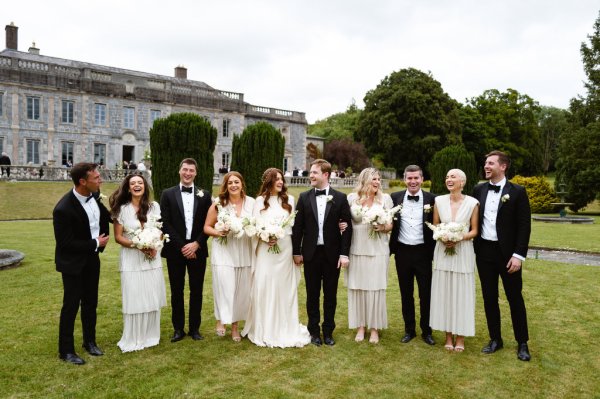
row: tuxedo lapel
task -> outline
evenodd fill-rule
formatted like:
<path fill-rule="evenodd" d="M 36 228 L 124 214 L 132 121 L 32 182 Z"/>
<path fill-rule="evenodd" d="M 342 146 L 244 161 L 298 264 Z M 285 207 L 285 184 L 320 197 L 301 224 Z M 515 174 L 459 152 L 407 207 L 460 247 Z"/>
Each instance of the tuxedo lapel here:
<path fill-rule="evenodd" d="M 502 207 L 504 203 L 504 202 L 502 199 L 503 196 L 508 194 L 510 190 L 511 186 L 510 188 L 511 183 L 507 180 L 505 184 L 501 193 L 501 197 L 498 206 L 498 212 L 500 212 L 500 210 Z"/>
<path fill-rule="evenodd" d="M 173 191 L 173 194 L 179 210 L 182 219 L 185 221 L 185 214 L 182 200 L 181 191 L 179 187 L 177 185 Z"/>
<path fill-rule="evenodd" d="M 314 217 L 318 224 L 318 213 L 316 199 L 315 190 L 313 189 L 311 189 L 309 193 L 309 199 L 313 213 Z"/>
<path fill-rule="evenodd" d="M 88 216 L 85 210 L 80 202 L 75 195 L 71 192 L 71 196 L 70 197 L 72 205 L 72 206 L 74 210 L 78 216 L 82 224 L 83 225 L 87 227 L 86 231 L 87 231 L 89 236 L 91 237 L 90 224 Z"/>
<path fill-rule="evenodd" d="M 199 188 L 195 188 L 194 186 L 194 189 L 192 193 L 194 195 L 193 202 L 193 215 L 195 219 L 200 200 L 200 199 L 201 198 L 196 195 L 196 191 L 201 192 L 202 192 Z"/>
<path fill-rule="evenodd" d="M 485 184 L 487 183 L 484 183 L 481 188 L 481 191 L 478 200 L 479 198 L 480 204 L 479 211 L 480 217 L 479 219 L 480 223 L 483 223 L 483 216 L 484 214 L 487 197 L 489 191 L 486 185 Z"/>
<path fill-rule="evenodd" d="M 327 201 L 326 204 L 326 208 L 325 210 L 323 223 L 325 224 L 326 221 L 329 213 L 332 207 L 333 200 L 332 198 L 332 201 Z M 334 195 L 335 191 L 330 187 L 329 192 L 329 194 L 333 199 Z M 315 198 L 315 205 L 316 203 L 316 196 Z"/>

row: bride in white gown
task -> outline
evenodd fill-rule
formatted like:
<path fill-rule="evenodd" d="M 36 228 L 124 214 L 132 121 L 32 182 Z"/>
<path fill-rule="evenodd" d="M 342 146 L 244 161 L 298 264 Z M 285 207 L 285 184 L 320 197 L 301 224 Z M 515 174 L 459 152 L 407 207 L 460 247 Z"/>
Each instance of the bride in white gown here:
<path fill-rule="evenodd" d="M 242 335 L 247 337 L 255 344 L 259 346 L 276 347 L 301 347 L 310 343 L 310 335 L 306 327 L 299 322 L 298 309 L 298 286 L 300 279 L 300 269 L 293 263 L 291 235 L 291 227 L 287 227 L 285 236 L 278 240 L 273 240 L 268 243 L 255 239 L 255 253 L 252 264 L 253 274 L 249 312 Z M 294 210 L 294 197 L 288 196 L 282 172 L 274 167 L 264 171 L 260 197 L 256 198 L 252 215 L 257 219 L 274 220 L 282 220 L 290 215 Z M 267 250 L 277 243 L 280 253 L 271 253 Z"/>

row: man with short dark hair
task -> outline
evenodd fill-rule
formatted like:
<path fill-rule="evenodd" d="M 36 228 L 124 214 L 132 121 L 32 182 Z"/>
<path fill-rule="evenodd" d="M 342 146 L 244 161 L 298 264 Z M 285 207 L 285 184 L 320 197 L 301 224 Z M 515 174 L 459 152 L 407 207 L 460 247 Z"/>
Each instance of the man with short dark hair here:
<path fill-rule="evenodd" d="M 334 320 L 337 302 L 337 292 L 340 268 L 349 266 L 349 253 L 352 235 L 352 229 L 350 209 L 346 195 L 330 187 L 329 180 L 332 165 L 324 159 L 318 159 L 312 162 L 310 170 L 310 179 L 311 189 L 300 194 L 296 207 L 297 213 L 294 225 L 292 229 L 293 257 L 296 265 L 304 264 L 304 273 L 307 295 L 308 330 L 311 335 L 311 343 L 319 347 L 324 343 L 330 346 L 334 346 L 333 332 L 336 326 Z M 320 327 L 320 301 L 321 285 L 323 289 L 323 322 Z M 340 234 L 340 221 L 347 224 L 346 229 Z M 321 329 L 323 333 L 323 341 L 321 337 Z"/>
<path fill-rule="evenodd" d="M 99 191 L 102 181 L 95 163 L 77 163 L 71 170 L 71 176 L 75 187 L 60 199 L 53 211 L 53 224 L 56 243 L 55 257 L 56 269 L 61 272 L 64 290 L 63 303 L 60 316 L 59 337 L 59 357 L 66 362 L 77 365 L 82 365 L 86 362 L 75 353 L 73 335 L 75 319 L 81 304 L 81 319 L 83 334 L 83 348 L 93 356 L 104 355 L 96 343 L 96 311 L 98 299 L 98 287 L 100 272 L 100 264 L 99 253 L 103 251 L 109 240 L 109 212 L 99 198 Z"/>
<path fill-rule="evenodd" d="M 498 279 L 501 278 L 510 308 L 514 334 L 517 344 L 517 356 L 519 360 L 527 361 L 531 359 L 527 343 L 529 339 L 525 304 L 522 294 L 522 265 L 527 255 L 531 229 L 531 214 L 529 201 L 525 188 L 507 181 L 506 173 L 510 166 L 510 157 L 501 151 L 491 151 L 486 157 L 484 169 L 487 182 L 478 184 L 473 191 L 473 196 L 480 202 L 479 233 L 474 242 L 478 272 L 481 284 L 490 341 L 481 351 L 486 354 L 491 354 L 502 348 L 500 308 L 498 302 Z"/>
<path fill-rule="evenodd" d="M 190 294 L 189 301 L 188 334 L 195 340 L 203 340 L 200 330 L 203 288 L 208 253 L 207 246 L 207 237 L 203 230 L 207 213 L 211 203 L 211 192 L 194 187 L 194 181 L 197 174 L 197 162 L 191 158 L 187 158 L 181 161 L 179 169 L 180 183 L 163 191 L 160 202 L 162 220 L 164 233 L 169 234 L 169 242 L 166 243 L 160 255 L 167 259 L 167 266 L 171 291 L 172 321 L 174 332 L 171 342 L 176 342 L 182 340 L 186 334 L 184 330 L 185 319 L 184 298 L 185 277 L 187 269 L 189 280 Z"/>
<path fill-rule="evenodd" d="M 418 165 L 408 165 L 404 171 L 404 179 L 407 189 L 391 194 L 394 206 L 402 204 L 402 209 L 394 221 L 389 243 L 390 247 L 390 254 L 394 254 L 400 289 L 402 304 L 402 311 L 405 327 L 405 333 L 401 340 L 402 343 L 409 343 L 416 335 L 416 323 L 414 299 L 414 282 L 416 278 L 419 293 L 420 307 L 420 320 L 421 336 L 424 342 L 430 345 L 435 345 L 432 335 L 432 330 L 429 324 L 432 271 L 432 263 L 435 244 L 432 231 L 427 227 L 426 222 L 432 222 L 433 218 L 434 195 L 421 189 L 423 181 L 423 171 Z"/>

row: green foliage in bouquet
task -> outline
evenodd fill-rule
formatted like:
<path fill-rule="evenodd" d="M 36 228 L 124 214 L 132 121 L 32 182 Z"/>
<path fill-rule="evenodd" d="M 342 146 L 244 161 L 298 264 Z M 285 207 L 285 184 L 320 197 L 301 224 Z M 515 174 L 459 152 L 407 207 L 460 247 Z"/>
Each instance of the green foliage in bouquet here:
<path fill-rule="evenodd" d="M 155 199 L 159 200 L 163 190 L 179 182 L 179 164 L 185 158 L 194 158 L 198 164 L 197 175 L 195 181 L 196 186 L 211 191 L 214 172 L 214 162 L 213 155 L 217 138 L 217 131 L 206 118 L 193 113 L 174 113 L 165 118 L 156 119 L 149 133 L 152 164 L 152 180 Z"/>
<path fill-rule="evenodd" d="M 259 192 L 263 172 L 270 167 L 282 168 L 284 153 L 285 140 L 279 131 L 269 123 L 265 122 L 259 122 L 245 128 L 241 135 L 234 137 L 233 141 L 231 170 L 235 170 L 243 175 L 246 184 L 247 194 L 253 197 Z"/>
<path fill-rule="evenodd" d="M 555 212 L 555 206 L 550 204 L 558 201 L 554 191 L 544 176 L 528 177 L 518 175 L 509 180 L 513 183 L 526 187 L 532 213 L 551 213 Z"/>

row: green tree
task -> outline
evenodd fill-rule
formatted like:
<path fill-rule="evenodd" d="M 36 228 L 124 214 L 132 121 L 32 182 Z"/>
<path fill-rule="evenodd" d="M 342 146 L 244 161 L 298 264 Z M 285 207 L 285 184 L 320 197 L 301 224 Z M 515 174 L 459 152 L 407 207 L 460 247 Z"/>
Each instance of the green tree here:
<path fill-rule="evenodd" d="M 308 126 L 308 134 L 311 135 L 322 137 L 328 142 L 335 140 L 352 139 L 357 127 L 358 122 L 361 112 L 353 102 L 345 112 L 334 114 L 322 120 L 318 120 L 313 124 Z"/>
<path fill-rule="evenodd" d="M 445 185 L 445 179 L 449 170 L 454 169 L 459 169 L 463 171 L 467 178 L 463 193 L 470 194 L 474 186 L 478 183 L 479 179 L 477 164 L 473 153 L 468 151 L 463 145 L 453 145 L 445 148 L 437 152 L 433 157 L 428 166 L 431 176 L 431 192 L 438 194 L 446 193 L 447 189 Z"/>
<path fill-rule="evenodd" d="M 174 113 L 165 118 L 160 118 L 155 121 L 149 133 L 150 137 L 150 149 L 153 171 L 152 178 L 154 194 L 156 199 L 160 199 L 163 190 L 179 182 L 179 164 L 185 158 L 194 158 L 198 163 L 198 169 L 195 184 L 211 191 L 214 172 L 214 162 L 213 155 L 217 138 L 217 131 L 206 118 L 193 113 Z"/>
<path fill-rule="evenodd" d="M 568 120 L 568 111 L 559 108 L 542 106 L 540 110 L 536 115 L 540 129 L 541 138 L 542 168 L 543 173 L 545 174 L 554 169 L 555 160 L 557 155 L 556 152 L 560 137 L 567 132 L 570 128 Z"/>
<path fill-rule="evenodd" d="M 243 175 L 246 183 L 247 193 L 251 196 L 255 196 L 258 192 L 261 185 L 263 172 L 270 167 L 282 168 L 284 153 L 285 140 L 279 131 L 269 123 L 265 122 L 258 122 L 245 128 L 241 135 L 235 136 L 233 141 L 231 169 L 237 171 Z"/>
<path fill-rule="evenodd" d="M 509 89 L 505 92 L 501 92 L 495 89 L 487 90 L 481 95 L 470 100 L 469 104 L 479 112 L 486 127 L 484 142 L 488 149 L 495 149 L 504 151 L 510 154 L 512 163 L 511 173 L 528 176 L 540 174 L 542 167 L 540 131 L 537 122 L 536 114 L 540 109 L 538 103 L 528 96 L 520 93 L 513 89 Z"/>
<path fill-rule="evenodd" d="M 461 104 L 459 108 L 459 118 L 462 143 L 467 150 L 473 154 L 476 160 L 483 162 L 485 155 L 494 149 L 494 142 L 489 138 L 493 136 L 493 131 L 485 122 L 483 117 L 476 108 L 468 104 L 463 105 Z"/>
<path fill-rule="evenodd" d="M 585 97 L 579 96 L 571 101 L 570 107 L 571 117 L 571 131 L 566 133 L 562 134 L 558 148 L 558 158 L 556 163 L 557 175 L 555 182 L 555 188 L 558 192 L 561 184 L 565 184 L 567 193 L 567 201 L 575 204 L 569 208 L 575 211 L 579 210 L 600 197 L 600 163 L 598 163 L 598 154 L 600 154 L 600 13 L 595 22 L 593 34 L 587 36 L 589 42 L 583 42 L 580 47 L 584 69 L 588 79 L 585 84 L 587 92 Z"/>
<path fill-rule="evenodd" d="M 369 166 L 370 162 L 363 144 L 355 142 L 350 139 L 344 139 L 342 140 L 333 140 L 326 144 L 324 148 L 324 157 L 333 164 L 337 165 L 340 170 L 344 170 L 349 167 L 353 170 L 360 171 Z"/>
<path fill-rule="evenodd" d="M 560 184 L 564 184 L 567 192 L 566 201 L 574 204 L 570 209 L 577 211 L 599 197 L 600 191 L 600 167 L 598 161 L 598 154 L 600 154 L 600 122 L 594 122 L 571 133 L 562 135 L 558 149 L 557 174 L 555 181 L 555 190 L 560 191 Z"/>
<path fill-rule="evenodd" d="M 413 68 L 396 71 L 385 77 L 375 89 L 369 91 L 364 98 L 365 107 L 360 116 L 355 139 L 363 143 L 371 157 L 379 155 L 386 165 L 402 171 L 407 164 L 417 164 L 423 167 L 437 151 L 448 145 L 460 143 L 457 103 L 444 92 L 440 83 L 430 75 Z"/>

